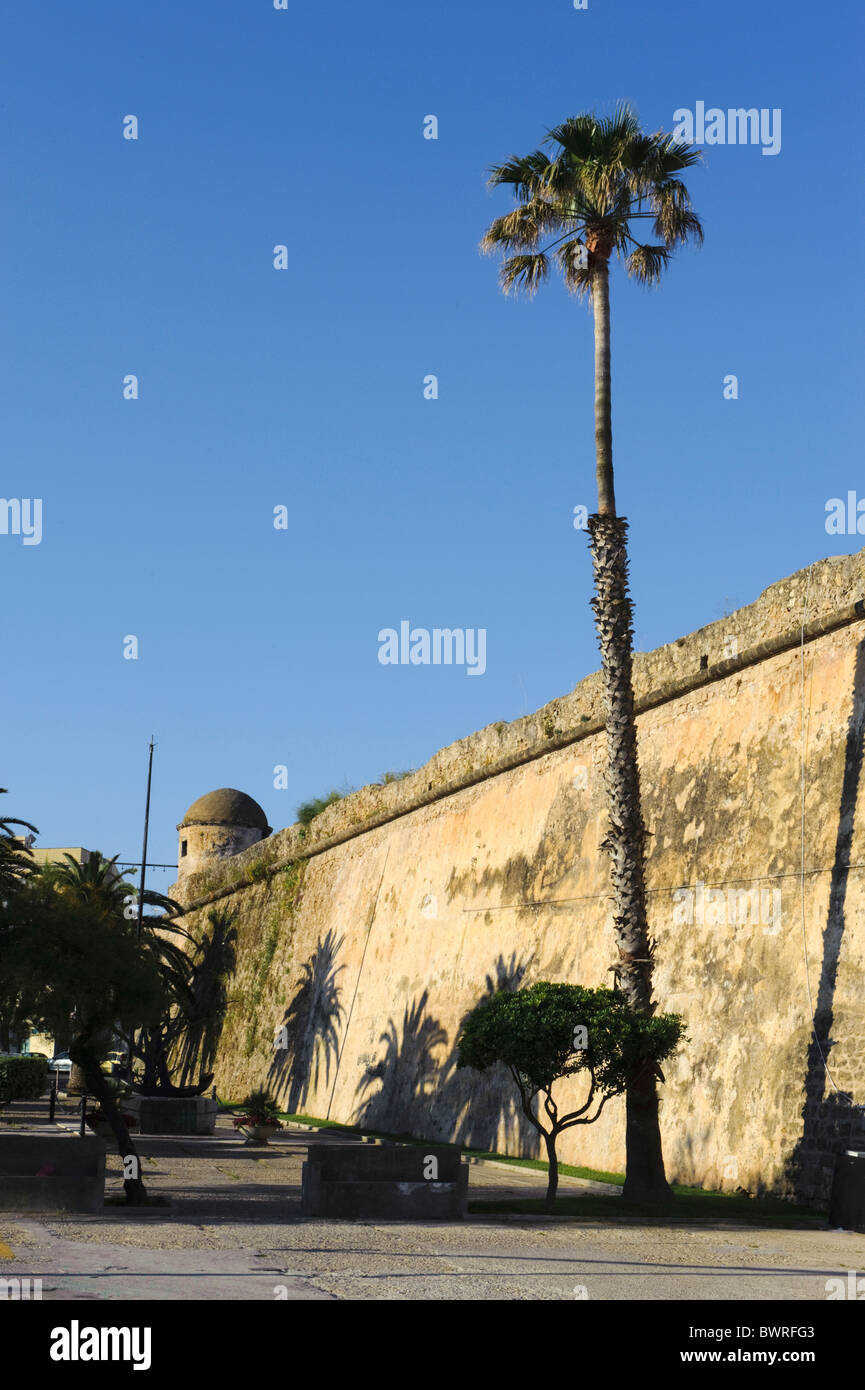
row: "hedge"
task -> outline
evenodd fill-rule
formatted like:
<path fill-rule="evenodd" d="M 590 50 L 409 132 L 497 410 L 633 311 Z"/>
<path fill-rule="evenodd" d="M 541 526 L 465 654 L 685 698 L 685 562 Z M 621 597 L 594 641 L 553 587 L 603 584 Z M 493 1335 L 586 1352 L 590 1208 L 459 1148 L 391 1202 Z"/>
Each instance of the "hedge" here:
<path fill-rule="evenodd" d="M 46 1058 L 24 1055 L 0 1055 L 0 1105 L 4 1105 L 14 1100 L 38 1100 L 44 1092 L 48 1079 L 49 1065 Z"/>

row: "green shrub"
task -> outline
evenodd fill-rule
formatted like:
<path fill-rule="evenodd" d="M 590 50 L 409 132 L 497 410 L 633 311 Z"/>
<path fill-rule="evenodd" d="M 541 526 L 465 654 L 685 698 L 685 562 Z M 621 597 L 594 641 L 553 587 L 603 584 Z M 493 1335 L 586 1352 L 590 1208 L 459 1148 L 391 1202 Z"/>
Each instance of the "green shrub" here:
<path fill-rule="evenodd" d="M 344 794 L 336 790 L 332 790 L 325 798 L 315 798 L 298 806 L 296 811 L 297 821 L 302 825 L 307 825 L 331 805 L 342 799 Z"/>
<path fill-rule="evenodd" d="M 279 1107 L 266 1089 L 259 1089 L 249 1093 L 243 1102 L 244 1115 L 256 1123 L 261 1124 L 278 1121 Z"/>
<path fill-rule="evenodd" d="M 24 1055 L 0 1055 L 0 1104 L 6 1104 L 14 1100 L 37 1100 L 41 1098 L 47 1084 L 49 1065 L 46 1058 Z"/>

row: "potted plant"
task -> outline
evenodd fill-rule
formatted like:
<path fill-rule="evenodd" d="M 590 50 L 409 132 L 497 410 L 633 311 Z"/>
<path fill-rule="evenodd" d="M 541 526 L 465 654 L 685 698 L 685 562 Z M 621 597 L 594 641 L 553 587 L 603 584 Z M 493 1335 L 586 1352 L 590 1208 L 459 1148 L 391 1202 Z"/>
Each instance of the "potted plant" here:
<path fill-rule="evenodd" d="M 247 1142 L 267 1143 L 276 1132 L 284 1127 L 278 1117 L 278 1108 L 265 1089 L 249 1093 L 243 1104 L 245 1112 L 233 1118 L 233 1124 L 236 1129 L 247 1133 Z"/>
<path fill-rule="evenodd" d="M 86 1111 L 85 1120 L 89 1128 L 98 1136 L 109 1140 L 113 1138 L 113 1131 L 102 1109 L 98 1108 Z M 121 1116 L 129 1132 L 138 1126 L 136 1117 L 128 1112 L 121 1112 Z"/>

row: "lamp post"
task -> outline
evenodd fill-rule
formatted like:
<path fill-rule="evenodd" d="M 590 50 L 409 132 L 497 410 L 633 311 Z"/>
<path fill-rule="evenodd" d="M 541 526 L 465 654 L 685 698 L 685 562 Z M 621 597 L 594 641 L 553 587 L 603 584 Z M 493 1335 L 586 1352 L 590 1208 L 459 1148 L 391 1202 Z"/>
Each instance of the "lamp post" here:
<path fill-rule="evenodd" d="M 138 901 L 137 933 L 139 944 L 141 940 L 143 915 L 146 862 L 149 821 L 154 740 L 152 735 L 150 742 L 144 829 L 142 857 Z"/>

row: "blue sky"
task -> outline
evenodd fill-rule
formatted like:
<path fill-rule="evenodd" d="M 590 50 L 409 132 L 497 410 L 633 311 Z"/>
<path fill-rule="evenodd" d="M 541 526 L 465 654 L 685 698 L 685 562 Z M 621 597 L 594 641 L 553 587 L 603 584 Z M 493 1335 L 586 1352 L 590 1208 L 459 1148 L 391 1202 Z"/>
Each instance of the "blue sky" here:
<path fill-rule="evenodd" d="M 661 290 L 646 292 L 613 271 L 613 427 L 618 506 L 630 519 L 637 648 L 649 649 L 712 621 L 811 560 L 860 548 L 861 537 L 825 533 L 826 500 L 865 487 L 860 445 L 862 180 L 849 143 L 860 122 L 861 8 L 847 0 L 825 25 L 811 5 L 594 0 L 581 12 L 568 0 L 300 5 L 276 12 L 271 0 L 153 0 L 141 7 L 50 0 L 4 17 L 0 113 L 3 165 L 2 495 L 43 500 L 42 543 L 0 534 L 4 810 L 36 822 L 42 844 L 81 844 L 134 859 L 139 853 L 148 737 L 157 735 L 150 859 L 175 861 L 177 822 L 190 802 L 215 786 L 238 786 L 261 802 L 275 828 L 291 823 L 300 800 L 425 762 L 438 748 L 494 720 L 517 718 L 567 690 L 598 665 L 586 536 L 572 529 L 573 506 L 593 505 L 592 318 L 554 279 L 533 302 L 505 300 L 477 240 L 510 198 L 485 186 L 488 165 L 538 146 L 547 129 L 570 115 L 631 100 L 646 128 L 671 128 L 677 108 L 781 108 L 782 151 L 715 145 L 687 181 L 706 230 L 705 248 L 679 254 Z M 378 631 L 406 619 L 416 626 L 487 629 L 487 671 L 378 663 Z M 125 115 L 139 117 L 138 141 L 121 138 Z M 122 399 L 126 374 L 139 376 L 139 400 Z M 274 245 L 289 247 L 289 270 L 273 269 Z M 723 399 L 725 374 L 738 375 L 739 400 Z M 439 399 L 424 400 L 424 376 L 438 376 Z M 123 659 L 123 638 L 138 637 L 138 660 Z M 438 117 L 439 139 L 422 138 L 426 115 Z M 288 529 L 273 529 L 276 505 L 288 506 Z M 273 789 L 277 764 L 288 767 L 288 789 Z"/>

